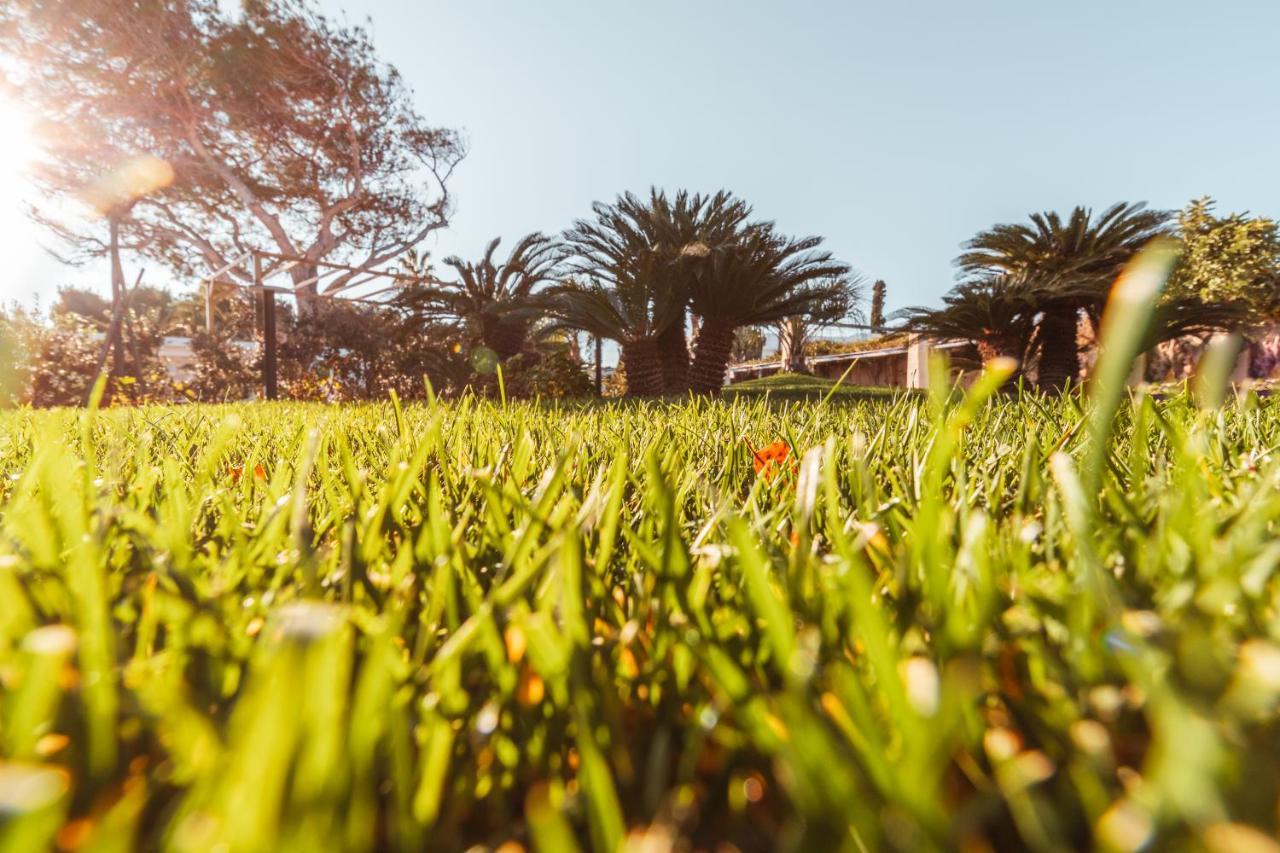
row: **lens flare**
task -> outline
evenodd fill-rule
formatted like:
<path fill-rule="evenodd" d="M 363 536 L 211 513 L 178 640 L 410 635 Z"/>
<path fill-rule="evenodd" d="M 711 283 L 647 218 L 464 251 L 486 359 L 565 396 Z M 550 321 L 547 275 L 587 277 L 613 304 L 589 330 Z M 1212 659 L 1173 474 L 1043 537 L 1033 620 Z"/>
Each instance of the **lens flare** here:
<path fill-rule="evenodd" d="M 174 180 L 174 170 L 168 162 L 158 157 L 143 155 L 130 158 L 81 192 L 81 198 L 100 215 L 106 215 L 114 209 L 127 206 L 138 199 L 169 186 Z"/>

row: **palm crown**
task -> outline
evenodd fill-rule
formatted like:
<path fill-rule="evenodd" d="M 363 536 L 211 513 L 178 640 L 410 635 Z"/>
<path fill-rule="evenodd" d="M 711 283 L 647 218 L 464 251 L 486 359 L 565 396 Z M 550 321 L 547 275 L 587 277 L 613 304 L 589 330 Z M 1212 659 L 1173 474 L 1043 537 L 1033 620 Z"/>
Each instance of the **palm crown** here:
<path fill-rule="evenodd" d="M 1032 278 L 1047 284 L 1036 292 L 1040 317 L 1037 330 L 1040 385 L 1047 388 L 1059 388 L 1078 373 L 1077 321 L 1081 308 L 1096 320 L 1104 305 L 1111 283 L 1126 263 L 1150 240 L 1168 231 L 1170 217 L 1166 212 L 1149 210 L 1141 203 L 1115 203 L 1096 217 L 1090 208 L 1076 207 L 1065 220 L 1057 212 L 1032 213 L 1029 223 L 1001 224 L 979 234 L 966 244 L 956 263 L 966 274 L 1010 274 Z"/>
<path fill-rule="evenodd" d="M 454 271 L 457 280 L 445 282 L 436 287 L 418 287 L 406 292 L 402 301 L 423 312 L 456 318 L 469 329 L 474 339 L 505 360 L 525 349 L 533 322 L 547 310 L 551 296 L 538 288 L 553 279 L 562 258 L 561 251 L 553 240 L 540 233 L 531 233 L 520 240 L 512 249 L 504 263 L 496 263 L 494 257 L 502 238 L 490 240 L 480 262 L 469 262 L 453 255 L 442 262 Z"/>

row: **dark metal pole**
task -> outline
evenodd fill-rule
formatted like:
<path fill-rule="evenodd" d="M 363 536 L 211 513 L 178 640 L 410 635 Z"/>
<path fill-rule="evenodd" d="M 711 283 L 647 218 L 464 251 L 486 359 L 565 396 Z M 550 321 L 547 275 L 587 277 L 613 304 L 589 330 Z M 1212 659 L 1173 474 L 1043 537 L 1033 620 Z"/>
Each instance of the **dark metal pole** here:
<path fill-rule="evenodd" d="M 599 335 L 595 335 L 595 382 L 598 395 L 603 395 L 602 351 L 602 339 Z"/>
<path fill-rule="evenodd" d="M 275 302 L 274 292 L 263 287 L 261 291 L 263 315 L 263 338 L 264 342 L 263 363 L 264 395 L 267 400 L 277 400 L 277 340 Z M 255 253 L 253 257 L 253 282 L 256 287 L 262 287 L 262 259 Z"/>

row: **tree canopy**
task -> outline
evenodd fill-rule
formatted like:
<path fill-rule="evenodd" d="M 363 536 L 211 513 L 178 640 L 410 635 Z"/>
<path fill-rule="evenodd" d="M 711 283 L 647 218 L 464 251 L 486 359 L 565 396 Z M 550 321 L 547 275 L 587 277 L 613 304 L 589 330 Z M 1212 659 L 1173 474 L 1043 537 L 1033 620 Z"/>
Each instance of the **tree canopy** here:
<path fill-rule="evenodd" d="M 305 0 L 245 3 L 239 16 L 227 15 L 216 0 L 155 3 L 144 0 L 67 0 L 58 3 L 13 0 L 0 6 L 0 66 L 21 99 L 42 117 L 39 130 L 45 153 L 34 175 L 43 197 L 34 214 L 69 243 L 68 258 L 81 261 L 107 252 L 104 230 L 68 203 L 78 197 L 121 216 L 123 244 L 186 274 L 222 266 L 249 248 L 267 249 L 313 262 L 325 259 L 372 265 L 396 258 L 446 223 L 450 200 L 446 182 L 465 150 L 457 133 L 430 125 L 412 107 L 410 91 L 394 69 L 378 60 L 366 30 L 325 19 Z M 289 269 L 295 284 L 305 289 L 313 273 L 304 262 Z"/>
<path fill-rule="evenodd" d="M 1215 202 L 1209 197 L 1193 200 L 1177 216 L 1177 236 L 1182 246 L 1181 258 L 1170 278 L 1168 289 L 1171 294 L 1199 297 L 1206 301 L 1231 301 L 1244 303 L 1260 318 L 1273 318 L 1280 314 L 1280 226 L 1272 219 L 1237 212 L 1221 217 L 1214 214 Z"/>

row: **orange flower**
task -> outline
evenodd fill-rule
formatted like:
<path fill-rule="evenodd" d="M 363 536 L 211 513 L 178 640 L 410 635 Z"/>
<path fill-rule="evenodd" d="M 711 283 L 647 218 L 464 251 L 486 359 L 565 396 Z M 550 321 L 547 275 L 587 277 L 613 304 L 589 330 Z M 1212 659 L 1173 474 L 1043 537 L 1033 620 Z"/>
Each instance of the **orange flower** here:
<path fill-rule="evenodd" d="M 794 468 L 794 460 L 788 465 L 791 449 L 785 441 L 778 440 L 758 450 L 752 449 L 754 471 L 760 476 L 768 480 L 780 472 Z"/>

